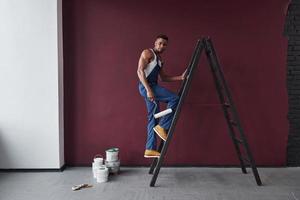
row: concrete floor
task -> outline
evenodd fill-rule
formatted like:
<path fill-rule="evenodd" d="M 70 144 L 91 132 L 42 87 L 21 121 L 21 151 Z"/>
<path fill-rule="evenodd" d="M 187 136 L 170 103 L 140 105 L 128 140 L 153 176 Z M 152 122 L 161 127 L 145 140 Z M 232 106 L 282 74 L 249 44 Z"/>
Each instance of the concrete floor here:
<path fill-rule="evenodd" d="M 264 186 L 257 186 L 252 173 L 242 174 L 240 168 L 162 168 L 155 187 L 150 189 L 149 184 L 151 177 L 148 173 L 148 168 L 121 168 L 120 174 L 110 176 L 109 182 L 105 183 L 96 183 L 92 176 L 92 170 L 88 167 L 73 167 L 61 172 L 0 172 L 0 200 L 67 200 L 91 200 L 95 199 L 100 200 L 104 199 L 109 200 L 154 200 L 158 199 L 163 200 L 254 200 L 300 200 L 300 168 L 258 168 Z M 81 183 L 88 183 L 93 185 L 93 187 L 75 191 L 70 190 L 72 186 Z"/>

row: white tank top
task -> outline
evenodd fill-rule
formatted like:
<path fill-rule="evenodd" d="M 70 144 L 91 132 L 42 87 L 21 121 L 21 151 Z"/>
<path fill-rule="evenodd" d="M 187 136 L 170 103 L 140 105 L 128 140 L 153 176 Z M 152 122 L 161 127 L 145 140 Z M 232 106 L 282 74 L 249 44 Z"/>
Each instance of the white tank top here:
<path fill-rule="evenodd" d="M 158 64 L 160 68 L 162 65 L 161 61 L 158 59 L 158 63 L 157 63 L 157 57 L 153 49 L 150 49 L 154 55 L 154 59 L 148 64 L 144 70 L 145 74 L 146 77 L 150 76 L 149 75 L 155 67 L 157 65 Z"/>

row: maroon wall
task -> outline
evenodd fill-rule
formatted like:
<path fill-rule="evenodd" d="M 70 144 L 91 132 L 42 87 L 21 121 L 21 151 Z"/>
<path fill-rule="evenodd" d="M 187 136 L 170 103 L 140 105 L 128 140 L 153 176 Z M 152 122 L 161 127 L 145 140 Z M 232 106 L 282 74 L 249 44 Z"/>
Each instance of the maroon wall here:
<path fill-rule="evenodd" d="M 166 71 L 172 75 L 182 74 L 190 59 L 198 37 L 208 34 L 212 38 L 238 110 L 250 145 L 258 165 L 286 165 L 286 146 L 288 130 L 287 113 L 287 97 L 285 75 L 286 39 L 282 36 L 285 0 L 262 0 L 250 1 L 240 0 L 218 1 L 214 0 L 176 1 L 143 1 L 65 0 L 63 4 L 64 28 L 65 93 L 65 152 L 67 165 L 83 165 L 90 164 L 94 155 L 110 147 L 119 147 L 121 151 L 121 163 L 125 165 L 147 165 L 151 162 L 143 157 L 146 135 L 146 107 L 137 87 L 138 80 L 136 72 L 138 59 L 142 50 L 153 46 L 154 38 L 159 33 L 166 33 L 170 39 L 168 50 L 163 55 Z M 211 74 L 205 57 L 203 56 L 199 67 L 194 77 L 191 89 L 183 107 L 174 136 L 168 151 L 165 164 L 172 165 L 178 164 L 197 165 L 234 165 L 238 163 L 227 129 L 222 111 L 219 105 Z M 180 87 L 180 82 L 162 84 L 175 92 Z"/>

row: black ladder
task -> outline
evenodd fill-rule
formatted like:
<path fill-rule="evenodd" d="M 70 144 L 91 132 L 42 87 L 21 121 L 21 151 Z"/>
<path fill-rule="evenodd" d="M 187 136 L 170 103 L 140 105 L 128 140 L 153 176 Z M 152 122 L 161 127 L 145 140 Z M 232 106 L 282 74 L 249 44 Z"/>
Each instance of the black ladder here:
<path fill-rule="evenodd" d="M 178 94 L 180 98 L 176 109 L 174 115 L 171 125 L 168 131 L 167 139 L 165 142 L 162 140 L 159 146 L 158 150 L 161 154 L 159 158 L 155 158 L 152 163 L 148 174 L 153 174 L 150 184 L 151 188 L 155 185 L 157 178 L 165 156 L 170 142 L 173 136 L 175 128 L 181 109 L 184 100 L 186 96 L 191 83 L 193 73 L 198 65 L 201 53 L 204 49 L 212 72 L 213 77 L 220 101 L 228 127 L 228 131 L 234 145 L 240 164 L 243 173 L 247 173 L 246 166 L 251 166 L 257 185 L 261 186 L 262 184 L 251 152 L 242 128 L 235 105 L 234 104 L 228 87 L 226 82 L 221 68 L 214 48 L 211 40 L 208 36 L 203 38 L 198 40 L 191 60 L 187 69 L 187 74 L 186 78 L 183 82 Z"/>

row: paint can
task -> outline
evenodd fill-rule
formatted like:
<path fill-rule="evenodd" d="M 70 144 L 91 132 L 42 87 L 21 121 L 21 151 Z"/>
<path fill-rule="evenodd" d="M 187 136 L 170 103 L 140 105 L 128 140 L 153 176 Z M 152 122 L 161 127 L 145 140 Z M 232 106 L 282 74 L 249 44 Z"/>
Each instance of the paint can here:
<path fill-rule="evenodd" d="M 107 182 L 108 180 L 109 171 L 107 167 L 104 165 L 101 166 L 96 168 L 96 179 L 98 183 L 100 183 Z"/>
<path fill-rule="evenodd" d="M 111 148 L 107 150 L 106 151 L 106 161 L 110 161 L 108 162 L 114 161 L 118 161 L 119 148 Z"/>
<path fill-rule="evenodd" d="M 96 178 L 96 172 L 97 168 L 101 167 L 102 165 L 103 167 L 103 156 L 100 154 L 96 154 L 98 155 L 95 155 L 93 160 L 92 167 L 93 177 Z"/>
<path fill-rule="evenodd" d="M 98 165 L 103 165 L 103 160 L 104 160 L 102 155 L 100 154 L 98 154 L 94 156 L 94 163 L 96 163 Z"/>
<path fill-rule="evenodd" d="M 117 174 L 120 170 L 120 160 L 114 161 L 107 161 L 106 159 L 105 164 L 105 166 L 109 169 L 109 173 Z"/>

